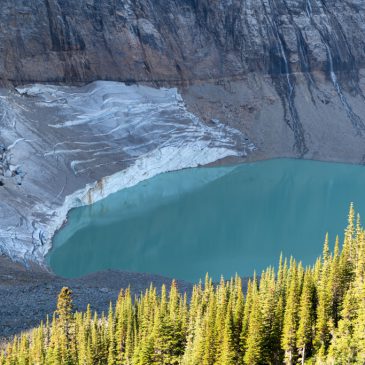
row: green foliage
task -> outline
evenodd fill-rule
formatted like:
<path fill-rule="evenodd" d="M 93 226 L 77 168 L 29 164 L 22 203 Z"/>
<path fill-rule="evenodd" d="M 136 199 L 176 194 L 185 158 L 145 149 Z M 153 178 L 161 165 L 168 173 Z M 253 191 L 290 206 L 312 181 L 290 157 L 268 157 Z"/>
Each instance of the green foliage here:
<path fill-rule="evenodd" d="M 229 281 L 222 280 L 215 286 L 207 275 L 204 285 L 200 283 L 194 287 L 189 303 L 186 296 L 180 293 L 174 281 L 169 291 L 162 287 L 160 296 L 152 286 L 137 298 L 132 298 L 129 289 L 122 290 L 115 305 L 110 304 L 108 315 L 92 313 L 89 306 L 85 313 L 73 312 L 71 289 L 63 288 L 58 298 L 57 309 L 51 320 L 28 333 L 16 337 L 0 353 L 0 365 L 170 365 L 234 365 L 289 364 L 365 364 L 365 234 L 351 204 L 348 226 L 345 231 L 344 243 L 341 250 L 338 237 L 332 254 L 327 234 L 322 255 L 313 266 L 305 269 L 292 258 L 289 263 L 281 258 L 277 274 L 272 267 L 263 272 L 259 278 L 255 276 L 250 280 L 244 293 L 241 279 L 237 276 Z"/>
<path fill-rule="evenodd" d="M 315 286 L 314 284 L 311 270 L 307 269 L 305 273 L 303 287 L 300 299 L 299 310 L 299 324 L 298 329 L 296 332 L 296 344 L 300 361 L 303 365 L 306 360 L 313 352 L 313 344 L 315 320 L 315 307 L 316 303 L 315 299 Z"/>

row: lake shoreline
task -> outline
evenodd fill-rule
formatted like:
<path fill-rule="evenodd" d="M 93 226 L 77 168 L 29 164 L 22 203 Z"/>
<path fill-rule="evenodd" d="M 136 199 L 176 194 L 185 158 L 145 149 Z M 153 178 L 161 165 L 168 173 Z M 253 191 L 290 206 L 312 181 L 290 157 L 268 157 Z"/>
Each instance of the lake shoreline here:
<path fill-rule="evenodd" d="M 311 262 L 320 254 L 326 231 L 339 233 L 338 228 L 343 226 L 350 202 L 354 201 L 359 206 L 363 205 L 362 187 L 365 182 L 364 166 L 339 163 L 335 164 L 301 159 L 274 159 L 251 163 L 237 164 L 237 159 L 231 159 L 223 164 L 216 163 L 204 168 L 185 169 L 161 174 L 127 189 L 122 190 L 94 204 L 71 211 L 68 224 L 56 235 L 49 259 L 50 266 L 55 273 L 68 277 L 75 277 L 109 268 L 141 272 L 152 272 L 171 277 L 194 281 L 208 272 L 215 278 L 222 274 L 229 277 L 237 272 L 242 276 L 251 275 L 254 270 L 259 272 L 265 267 L 276 264 L 282 251 L 287 258 L 292 255 L 302 260 L 304 264 Z M 260 255 L 251 247 L 254 241 L 267 255 Z M 183 274 L 184 261 L 189 261 L 190 277 Z M 216 249 L 220 250 L 218 262 L 214 257 Z M 169 229 L 164 229 L 159 222 L 165 222 Z M 285 229 L 284 221 L 291 222 Z M 308 224 L 313 228 L 307 233 Z M 82 260 L 85 255 L 90 259 Z"/>
<path fill-rule="evenodd" d="M 1 299 L 0 314 L 0 344 L 8 340 L 13 336 L 37 326 L 41 321 L 45 321 L 48 314 L 51 318 L 56 306 L 57 295 L 63 286 L 69 286 L 74 292 L 75 309 L 86 311 L 87 304 L 91 304 L 91 309 L 107 313 L 110 302 L 115 302 L 121 289 L 131 286 L 132 296 L 138 295 L 148 289 L 151 283 L 159 289 L 162 285 L 171 286 L 172 279 L 156 275 L 108 270 L 76 279 L 67 279 L 56 276 L 46 271 L 41 267 L 34 265 L 28 269 L 4 256 L 0 255 L 0 295 Z M 176 281 L 181 292 L 191 293 L 194 284 L 182 281 Z"/>

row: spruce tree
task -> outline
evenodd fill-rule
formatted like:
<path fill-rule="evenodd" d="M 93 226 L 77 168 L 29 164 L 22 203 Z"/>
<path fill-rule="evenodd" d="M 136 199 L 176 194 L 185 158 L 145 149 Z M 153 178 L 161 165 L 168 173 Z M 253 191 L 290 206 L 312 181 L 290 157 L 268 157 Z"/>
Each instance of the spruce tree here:
<path fill-rule="evenodd" d="M 232 310 L 233 314 L 233 339 L 235 351 L 237 355 L 237 364 L 241 364 L 243 357 L 243 353 L 241 345 L 241 338 L 242 325 L 244 314 L 244 297 L 242 287 L 242 279 L 236 274 L 234 281 L 233 302 L 233 306 Z"/>
<path fill-rule="evenodd" d="M 202 326 L 203 331 L 206 335 L 201 340 L 203 343 L 202 360 L 201 365 L 214 365 L 217 355 L 217 348 L 216 350 L 217 343 L 216 339 L 218 334 L 217 335 L 215 326 L 216 316 L 216 311 L 217 307 L 216 302 L 216 296 L 213 290 L 213 287 L 207 288 L 207 285 L 205 289 L 209 290 L 210 294 L 208 298 L 208 305 L 204 314 Z"/>
<path fill-rule="evenodd" d="M 357 309 L 356 316 L 353 320 L 353 338 L 354 348 L 356 349 L 357 361 L 358 364 L 365 364 L 365 283 L 364 281 L 356 287 L 356 294 L 357 298 L 356 303 Z M 354 308 L 349 309 L 354 311 Z"/>
<path fill-rule="evenodd" d="M 247 337 L 245 345 L 244 363 L 248 365 L 259 365 L 262 361 L 262 325 L 261 306 L 259 293 L 257 287 L 256 281 L 255 279 L 252 285 L 251 300 L 251 307 L 249 315 Z"/>
<path fill-rule="evenodd" d="M 315 322 L 315 289 L 311 272 L 308 268 L 305 273 L 304 280 L 303 288 L 300 301 L 299 310 L 299 325 L 297 333 L 297 346 L 299 353 L 300 361 L 302 365 L 304 364 L 308 356 L 310 356 L 313 350 L 313 342 Z"/>
<path fill-rule="evenodd" d="M 253 294 L 254 289 L 257 285 L 256 280 L 256 276 L 254 273 L 254 276 L 253 281 L 249 280 L 248 283 L 246 295 L 246 299 L 244 305 L 244 309 L 242 321 L 242 327 L 240 337 L 240 346 L 242 357 L 242 361 L 246 350 L 247 340 L 249 328 L 249 321 L 252 308 Z"/>
<path fill-rule="evenodd" d="M 357 345 L 354 340 L 354 328 L 357 310 L 357 303 L 355 290 L 351 287 L 347 292 L 344 300 L 343 309 L 341 314 L 342 318 L 339 322 L 338 328 L 335 332 L 329 351 L 328 360 L 335 364 L 352 364 L 356 363 L 357 351 Z M 321 353 L 316 355 L 322 360 Z"/>
<path fill-rule="evenodd" d="M 260 292 L 262 331 L 261 348 L 262 346 L 262 361 L 267 364 L 271 364 L 277 360 L 278 360 L 280 348 L 280 336 L 281 334 L 278 330 L 278 324 L 275 318 L 278 298 L 278 294 L 276 290 L 275 274 L 273 268 L 269 268 L 261 277 L 260 284 Z"/>
<path fill-rule="evenodd" d="M 73 318 L 72 291 L 67 287 L 63 287 L 60 292 L 57 303 L 57 310 L 56 312 L 58 316 L 60 325 L 64 328 L 65 328 L 69 325 Z"/>
<path fill-rule="evenodd" d="M 299 295 L 298 288 L 298 279 L 297 266 L 294 260 L 291 260 L 290 269 L 289 267 L 288 288 L 287 299 L 285 308 L 282 338 L 282 347 L 285 353 L 285 364 L 291 365 L 295 363 L 296 353 L 296 334 L 298 323 L 298 299 Z"/>
<path fill-rule="evenodd" d="M 115 338 L 115 321 L 112 303 L 111 302 L 109 306 L 108 319 L 108 340 L 107 338 L 108 346 L 108 365 L 115 365 L 116 363 L 116 359 Z"/>
<path fill-rule="evenodd" d="M 323 261 L 321 268 L 320 278 L 317 287 L 318 302 L 317 313 L 316 329 L 315 344 L 316 350 L 320 359 L 324 359 L 330 342 L 333 322 L 331 315 L 332 313 L 332 304 L 333 300 L 332 295 L 333 294 L 329 279 L 331 274 L 332 259 L 328 252 L 328 236 L 326 236 L 322 257 Z"/>
<path fill-rule="evenodd" d="M 333 258 L 331 262 L 329 281 L 328 286 L 328 290 L 330 290 L 329 294 L 331 299 L 331 315 L 333 322 L 334 327 L 337 327 L 340 316 L 342 302 L 343 302 L 344 293 L 342 289 L 341 281 L 342 281 L 341 273 L 340 260 L 339 237 L 337 236 L 336 238 L 334 251 Z"/>
<path fill-rule="evenodd" d="M 226 313 L 225 323 L 223 331 L 221 349 L 218 361 L 214 364 L 221 365 L 237 365 L 237 355 L 235 351 L 233 337 L 233 320 L 231 311 L 228 310 Z"/>

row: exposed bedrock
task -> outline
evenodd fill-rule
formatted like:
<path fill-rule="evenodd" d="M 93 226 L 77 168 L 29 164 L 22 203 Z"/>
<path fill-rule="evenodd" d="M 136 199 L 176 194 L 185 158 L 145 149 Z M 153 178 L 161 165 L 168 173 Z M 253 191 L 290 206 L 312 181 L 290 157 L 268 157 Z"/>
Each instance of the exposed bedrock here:
<path fill-rule="evenodd" d="M 351 94 L 341 89 L 339 94 L 332 82 L 324 80 L 322 74 L 312 75 L 319 80 L 313 89 L 308 88 L 303 74 L 296 74 L 297 81 L 295 87 L 295 97 L 290 105 L 289 100 L 277 92 L 275 83 L 269 78 L 256 75 L 252 75 L 241 81 L 224 80 L 219 84 L 206 83 L 193 85 L 184 90 L 183 97 L 190 110 L 208 120 L 214 117 L 240 130 L 254 143 L 256 150 L 248 156 L 246 160 L 256 160 L 280 157 L 304 158 L 327 161 L 365 164 L 365 134 L 364 130 L 365 112 L 365 103 L 362 94 Z M 359 90 L 364 90 L 365 78 L 361 77 Z"/>
<path fill-rule="evenodd" d="M 238 77 L 253 72 L 273 75 L 320 70 L 329 73 L 331 57 L 334 71 L 349 72 L 353 78 L 347 83 L 356 90 L 356 70 L 365 63 L 365 3 L 360 0 L 183 0 L 176 1 L 153 0 L 4 0 L 1 6 L 0 22 L 1 26 L 0 78 L 18 83 L 41 82 L 88 82 L 103 79 L 126 81 L 147 81 L 176 83 L 187 81 L 218 79 L 224 77 Z"/>
<path fill-rule="evenodd" d="M 365 153 L 362 148 L 365 125 L 363 119 L 365 112 L 363 91 L 365 62 L 365 3 L 360 0 L 184 0 L 175 1 L 155 0 L 30 0 L 3 0 L 0 18 L 0 79 L 3 84 L 48 83 L 85 83 L 97 80 L 108 80 L 182 87 L 189 107 L 206 120 L 216 117 L 245 131 L 258 147 L 262 157 L 289 156 L 361 162 Z M 339 135 L 345 132 L 348 136 L 343 138 Z"/>

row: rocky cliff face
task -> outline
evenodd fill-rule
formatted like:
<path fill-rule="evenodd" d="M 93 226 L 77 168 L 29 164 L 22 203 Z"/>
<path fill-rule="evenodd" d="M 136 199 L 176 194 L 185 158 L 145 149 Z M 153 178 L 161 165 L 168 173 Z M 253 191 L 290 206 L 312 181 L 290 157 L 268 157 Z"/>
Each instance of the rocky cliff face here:
<path fill-rule="evenodd" d="M 55 83 L 83 83 L 104 79 L 182 87 L 189 108 L 206 120 L 218 118 L 244 131 L 259 148 L 255 158 L 290 156 L 342 161 L 363 162 L 365 154 L 363 147 L 365 126 L 361 116 L 365 114 L 364 94 L 365 44 L 365 2 L 361 0 L 93 0 L 6 0 L 1 3 L 0 26 L 0 79 L 3 84 L 21 84 L 34 82 Z"/>
<path fill-rule="evenodd" d="M 298 72 L 309 73 L 316 70 L 326 71 L 329 77 L 330 68 L 350 74 L 349 86 L 356 91 L 357 71 L 365 63 L 365 3 L 361 0 L 121 0 L 4 0 L 1 5 L 0 62 L 0 78 L 17 83 L 32 82 L 88 82 L 100 79 L 108 79 L 124 81 L 147 81 L 177 83 L 233 77 L 241 77 L 251 72 L 274 75 Z"/>

